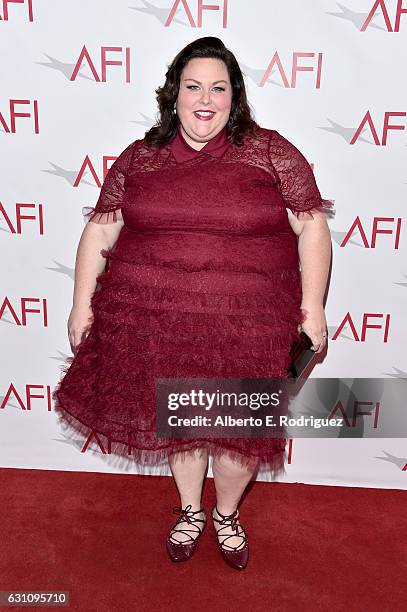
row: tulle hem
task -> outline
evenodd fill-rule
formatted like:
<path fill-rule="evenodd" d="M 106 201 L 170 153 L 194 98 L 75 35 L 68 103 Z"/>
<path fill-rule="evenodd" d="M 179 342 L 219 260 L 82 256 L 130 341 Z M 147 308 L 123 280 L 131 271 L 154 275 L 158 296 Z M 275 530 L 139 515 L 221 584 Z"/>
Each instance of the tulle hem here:
<path fill-rule="evenodd" d="M 201 455 L 205 451 L 214 458 L 226 455 L 242 467 L 251 470 L 267 479 L 274 479 L 279 476 L 285 474 L 286 448 L 286 438 L 273 438 L 271 449 L 266 450 L 252 448 L 252 452 L 237 447 L 239 440 L 230 438 L 212 439 L 201 438 L 184 440 L 157 438 L 158 443 L 163 445 L 155 449 L 142 448 L 129 434 L 129 440 L 119 440 L 102 431 L 100 427 L 94 427 L 87 425 L 70 413 L 68 409 L 62 406 L 62 399 L 58 396 L 61 381 L 51 395 L 55 401 L 54 410 L 58 423 L 65 437 L 71 441 L 74 447 L 79 448 L 81 453 L 96 449 L 102 459 L 113 467 L 126 470 L 133 468 L 139 468 L 145 473 L 161 475 L 169 474 L 169 458 L 175 454 L 181 461 L 199 451 Z M 82 436 L 82 440 L 77 437 Z"/>

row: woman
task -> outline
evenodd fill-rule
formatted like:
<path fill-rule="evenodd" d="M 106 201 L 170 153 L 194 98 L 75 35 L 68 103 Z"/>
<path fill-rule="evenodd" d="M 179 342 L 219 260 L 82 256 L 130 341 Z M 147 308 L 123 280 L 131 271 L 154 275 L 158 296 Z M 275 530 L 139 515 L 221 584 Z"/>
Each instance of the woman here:
<path fill-rule="evenodd" d="M 248 560 L 248 537 L 239 520 L 238 504 L 249 481 L 259 471 L 274 475 L 284 470 L 285 439 L 158 439 L 155 429 L 155 379 L 162 377 L 288 377 L 289 348 L 301 329 L 309 335 L 317 352 L 323 351 L 327 335 L 323 301 L 332 247 L 325 215 L 333 203 L 322 199 L 309 164 L 297 148 L 276 131 L 260 127 L 251 116 L 242 75 L 235 57 L 217 37 L 205 37 L 191 42 L 175 57 L 166 74 L 166 83 L 156 91 L 160 112 L 159 122 L 120 154 L 108 172 L 95 207 L 85 211 L 88 220 L 78 245 L 73 306 L 67 326 L 74 357 L 68 358 L 64 376 L 53 393 L 60 422 L 68 432 L 89 433 L 89 429 L 108 437 L 110 453 L 125 456 L 148 465 L 169 464 L 180 495 L 179 517 L 167 536 L 166 546 L 172 561 L 190 560 L 207 520 L 200 501 L 210 452 L 217 500 L 211 514 L 223 560 L 236 569 L 244 569 Z"/>

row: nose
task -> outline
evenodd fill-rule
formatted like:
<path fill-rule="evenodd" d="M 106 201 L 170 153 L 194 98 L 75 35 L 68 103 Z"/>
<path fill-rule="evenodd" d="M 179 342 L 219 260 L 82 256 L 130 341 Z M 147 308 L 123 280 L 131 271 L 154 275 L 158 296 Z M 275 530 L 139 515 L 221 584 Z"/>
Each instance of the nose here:
<path fill-rule="evenodd" d="M 202 89 L 202 91 L 201 100 L 203 104 L 210 104 L 211 99 L 210 96 L 210 90 L 208 90 Z"/>

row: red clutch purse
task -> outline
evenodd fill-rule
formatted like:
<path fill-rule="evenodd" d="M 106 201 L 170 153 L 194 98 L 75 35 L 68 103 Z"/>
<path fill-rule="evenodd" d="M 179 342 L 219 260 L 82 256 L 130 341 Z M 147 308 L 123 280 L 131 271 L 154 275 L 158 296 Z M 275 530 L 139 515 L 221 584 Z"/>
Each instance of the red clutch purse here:
<path fill-rule="evenodd" d="M 305 332 L 301 331 L 299 340 L 293 342 L 290 351 L 291 364 L 288 370 L 289 374 L 294 378 L 298 378 L 315 356 L 316 352 L 311 349 L 312 341 Z"/>

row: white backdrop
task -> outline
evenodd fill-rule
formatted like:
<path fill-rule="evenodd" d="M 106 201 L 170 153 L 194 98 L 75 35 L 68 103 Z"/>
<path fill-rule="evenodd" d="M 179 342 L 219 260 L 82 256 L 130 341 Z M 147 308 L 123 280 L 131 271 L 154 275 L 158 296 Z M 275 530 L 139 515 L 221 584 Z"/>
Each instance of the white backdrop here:
<path fill-rule="evenodd" d="M 0 92 L 0 234 L 2 272 L 0 324 L 2 353 L 0 392 L 0 466 L 22 468 L 122 472 L 93 444 L 82 452 L 85 440 L 67 441 L 57 425 L 50 396 L 60 376 L 62 363 L 71 354 L 66 329 L 72 298 L 76 246 L 84 226 L 82 206 L 94 206 L 107 169 L 124 148 L 156 122 L 155 88 L 163 83 L 167 66 L 184 45 L 203 35 L 219 36 L 235 54 L 244 74 L 250 103 L 259 125 L 276 129 L 298 147 L 311 163 L 323 198 L 335 200 L 336 218 L 329 221 L 333 243 L 333 266 L 326 310 L 329 333 L 328 355 L 313 371 L 313 377 L 407 377 L 405 350 L 407 336 L 405 321 L 407 285 L 405 210 L 406 204 L 406 117 L 405 42 L 407 27 L 407 1 L 258 0 L 86 0 L 5 0 L 0 6 L 1 87 Z M 279 481 L 406 489 L 407 485 L 407 447 L 405 439 L 363 439 L 291 440 L 286 472 Z"/>

